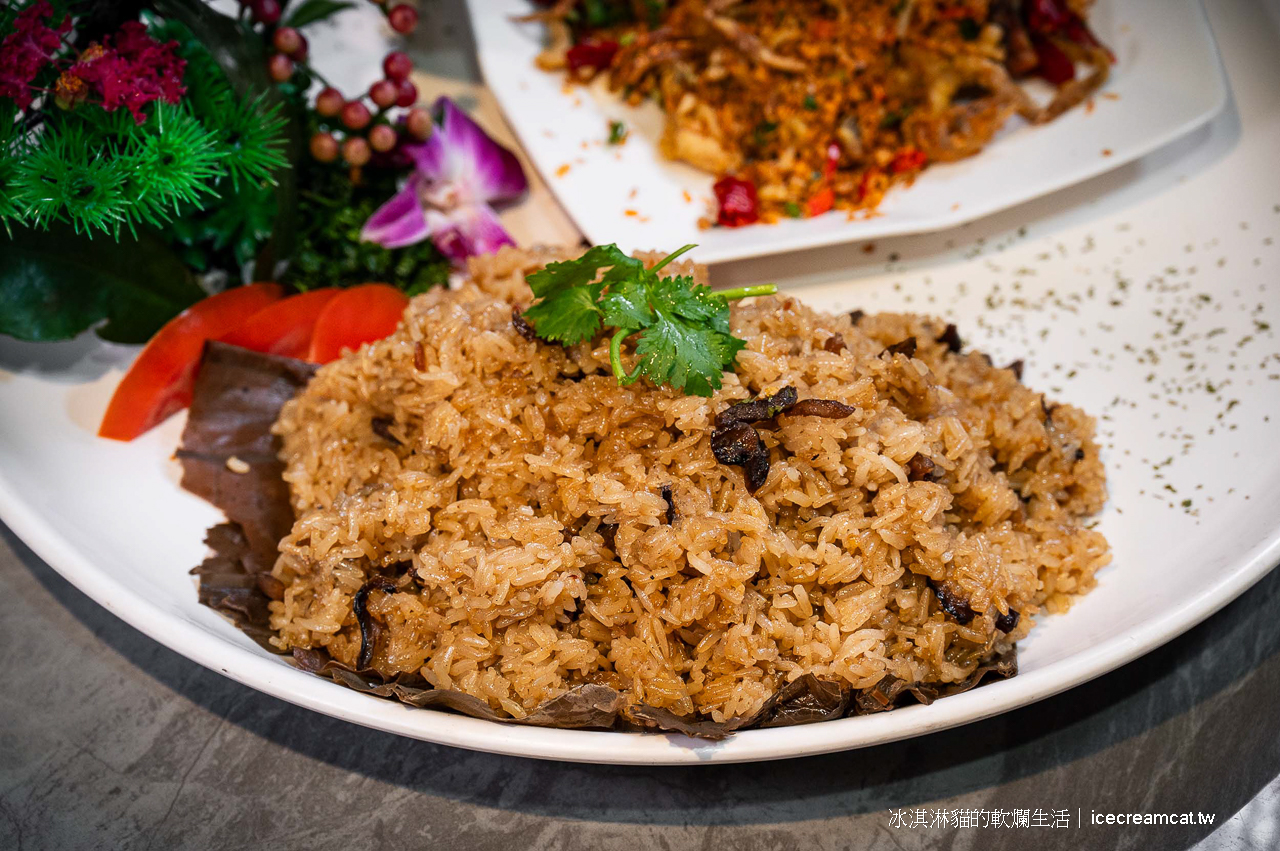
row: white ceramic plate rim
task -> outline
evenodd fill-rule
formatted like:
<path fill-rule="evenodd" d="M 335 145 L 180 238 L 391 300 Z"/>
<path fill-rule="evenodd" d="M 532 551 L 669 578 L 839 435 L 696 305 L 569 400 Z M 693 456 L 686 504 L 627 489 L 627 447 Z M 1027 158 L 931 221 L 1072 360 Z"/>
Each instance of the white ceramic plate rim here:
<path fill-rule="evenodd" d="M 482 751 L 568 761 L 622 764 L 699 764 L 768 760 L 840 751 L 908 738 L 987 718 L 1057 694 L 1136 659 L 1198 624 L 1251 586 L 1280 561 L 1280 527 L 1242 556 L 1234 569 L 1160 617 L 1146 621 L 1130 634 L 1114 637 L 1041 669 L 924 706 L 910 706 L 886 713 L 789 728 L 746 731 L 714 744 L 676 735 L 614 733 L 602 731 L 557 730 L 496 723 L 429 709 L 415 709 L 348 691 L 278 660 L 250 651 L 154 605 L 105 573 L 24 501 L 0 469 L 0 518 L 40 557 L 93 600 L 141 632 L 198 663 L 243 684 L 309 709 L 365 726 L 431 742 Z"/>

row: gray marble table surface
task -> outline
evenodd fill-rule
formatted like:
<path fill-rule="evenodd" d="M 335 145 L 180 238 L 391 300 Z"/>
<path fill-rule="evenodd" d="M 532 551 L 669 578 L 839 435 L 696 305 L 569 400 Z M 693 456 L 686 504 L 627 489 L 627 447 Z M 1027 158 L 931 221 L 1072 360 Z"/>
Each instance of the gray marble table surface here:
<path fill-rule="evenodd" d="M 899 743 L 839 754 L 773 763 L 687 768 L 586 766 L 488 755 L 427 744 L 351 725 L 268 697 L 188 661 L 130 627 L 77 591 L 0 525 L 0 647 L 0 849 L 229 849 L 248 848 L 613 849 L 924 849 L 1268 849 L 1277 847 L 1280 810 L 1280 572 L 1275 572 L 1205 623 L 1131 665 L 1054 698 L 977 724 Z M 909 827 L 914 810 L 1068 810 L 1070 828 Z M 1091 825 L 1090 812 L 1203 812 L 1214 816 L 1213 826 Z"/>

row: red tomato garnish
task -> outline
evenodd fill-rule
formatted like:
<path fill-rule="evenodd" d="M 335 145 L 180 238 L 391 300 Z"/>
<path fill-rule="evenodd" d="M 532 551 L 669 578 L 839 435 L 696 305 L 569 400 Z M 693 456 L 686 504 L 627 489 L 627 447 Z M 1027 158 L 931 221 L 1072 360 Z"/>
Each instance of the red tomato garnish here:
<path fill-rule="evenodd" d="M 833 189 L 830 187 L 825 187 L 812 195 L 808 201 L 806 207 L 806 212 L 809 217 L 815 217 L 831 210 L 834 205 L 835 198 Z"/>
<path fill-rule="evenodd" d="M 841 149 L 837 143 L 831 142 L 828 146 L 826 159 L 824 163 L 823 176 L 826 181 L 830 181 L 834 176 L 838 166 L 841 154 Z"/>
<path fill-rule="evenodd" d="M 728 227 L 737 227 L 754 223 L 759 219 L 759 208 L 756 188 L 751 182 L 732 176 L 726 176 L 717 181 L 713 188 L 718 204 L 717 220 L 720 225 Z"/>
<path fill-rule="evenodd" d="M 1039 36 L 1032 36 L 1032 43 L 1038 58 L 1037 73 L 1050 83 L 1054 85 L 1061 85 L 1074 79 L 1075 75 L 1075 69 L 1074 64 L 1064 51 L 1049 39 Z"/>
<path fill-rule="evenodd" d="M 166 323 L 148 343 L 128 371 L 114 393 L 100 427 L 99 436 L 124 441 L 132 440 L 190 404 L 195 373 L 205 342 L 220 337 L 269 304 L 281 299 L 282 289 L 275 283 L 258 283 L 229 290 L 202 300 Z"/>
<path fill-rule="evenodd" d="M 618 42 L 610 40 L 587 40 L 578 43 L 569 48 L 566 54 L 566 61 L 571 72 L 575 73 L 584 68 L 596 72 L 607 69 L 611 64 L 620 47 Z"/>
<path fill-rule="evenodd" d="M 317 363 L 327 363 L 338 358 L 345 349 L 356 350 L 363 344 L 384 338 L 394 332 L 409 301 L 402 291 L 386 284 L 370 283 L 342 290 L 323 307 L 315 324 L 307 359 Z"/>
<path fill-rule="evenodd" d="M 264 307 L 218 339 L 223 342 L 264 353 L 302 359 L 307 358 L 315 325 L 322 310 L 339 291 L 333 288 L 325 288 L 291 296 Z"/>
<path fill-rule="evenodd" d="M 923 168 L 927 160 L 927 156 L 921 151 L 913 147 L 906 147 L 899 151 L 890 164 L 890 172 L 898 174 Z"/>

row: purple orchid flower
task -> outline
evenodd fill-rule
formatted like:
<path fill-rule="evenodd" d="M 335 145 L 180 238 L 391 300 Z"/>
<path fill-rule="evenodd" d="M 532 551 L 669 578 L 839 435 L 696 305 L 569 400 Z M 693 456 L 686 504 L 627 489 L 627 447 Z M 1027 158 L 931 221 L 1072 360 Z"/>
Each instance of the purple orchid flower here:
<path fill-rule="evenodd" d="M 515 155 L 489 137 L 470 117 L 447 97 L 437 100 L 432 112 L 441 118 L 428 141 L 402 146 L 416 164 L 415 171 L 403 188 L 368 219 L 361 232 L 362 240 L 378 243 L 386 248 L 399 248 L 431 238 L 439 250 L 459 266 L 470 256 L 493 253 L 505 245 L 516 244 L 500 223 L 491 204 L 515 201 L 529 188 L 526 177 Z"/>

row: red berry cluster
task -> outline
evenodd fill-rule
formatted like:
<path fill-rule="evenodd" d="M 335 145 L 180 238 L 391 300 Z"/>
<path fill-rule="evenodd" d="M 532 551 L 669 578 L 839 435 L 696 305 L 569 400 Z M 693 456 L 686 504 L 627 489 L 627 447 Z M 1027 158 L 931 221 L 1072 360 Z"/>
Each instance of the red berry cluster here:
<path fill-rule="evenodd" d="M 240 5 L 247 8 L 254 22 L 269 26 L 273 26 L 279 22 L 282 14 L 282 4 L 277 0 L 240 0 Z"/>
<path fill-rule="evenodd" d="M 383 8 L 388 20 L 389 25 L 397 32 L 403 34 L 409 34 L 416 28 L 418 21 L 418 11 L 413 7 L 403 3 L 398 3 L 387 8 L 387 0 L 371 0 L 374 4 Z"/>
<path fill-rule="evenodd" d="M 412 62 L 404 52 L 394 51 L 387 54 L 383 62 L 384 79 L 375 82 L 366 94 L 377 110 L 376 114 L 359 98 L 348 101 L 337 88 L 327 87 L 317 95 L 314 111 L 323 119 L 329 119 L 343 127 L 345 139 L 340 145 L 333 132 L 322 130 L 313 135 L 309 145 L 312 156 L 320 162 L 333 162 L 340 155 L 350 166 L 359 167 L 367 163 L 374 152 L 385 153 L 395 148 L 399 141 L 399 133 L 386 119 L 386 111 L 394 107 L 412 107 L 418 100 L 417 88 L 408 78 L 413 69 Z M 414 138 L 422 140 L 430 135 L 432 128 L 431 117 L 423 108 L 411 108 L 405 116 L 404 129 Z M 366 135 L 355 135 L 368 128 Z"/>
<path fill-rule="evenodd" d="M 276 51 L 268 60 L 268 72 L 270 77 L 277 82 L 284 82 L 290 79 L 294 73 L 295 63 L 305 62 L 308 54 L 308 43 L 304 36 L 296 29 L 292 27 L 277 28 L 272 37 L 272 45 Z"/>
<path fill-rule="evenodd" d="M 402 133 L 390 120 L 386 112 L 395 107 L 409 109 L 403 116 L 402 130 L 414 139 L 425 140 L 432 132 L 432 119 L 425 109 L 413 108 L 419 98 L 417 88 L 409 79 L 414 64 L 404 52 L 392 51 L 383 60 L 384 78 L 374 83 L 366 94 L 349 100 L 337 89 L 328 84 L 317 96 L 314 107 L 322 128 L 312 136 L 309 145 L 311 154 L 318 162 L 331 163 L 340 157 L 351 167 L 358 168 L 369 162 L 374 153 L 389 153 L 399 144 Z M 307 63 L 308 45 L 306 38 L 294 27 L 280 25 L 282 8 L 280 0 L 239 0 L 241 7 L 255 23 L 263 26 L 269 36 L 272 52 L 267 61 L 268 76 L 280 84 L 290 80 L 300 65 L 310 75 L 324 81 Z M 419 23 L 416 8 L 400 2 L 387 8 L 387 0 L 371 0 L 383 10 L 392 29 L 401 34 L 410 34 Z M 363 101 L 366 96 L 373 109 Z"/>
<path fill-rule="evenodd" d="M 269 76 L 276 82 L 285 82 L 291 78 L 295 69 L 295 63 L 304 63 L 308 55 L 308 44 L 306 39 L 295 27 L 277 27 L 282 17 L 282 4 L 277 0 L 239 0 L 242 13 L 246 12 L 254 23 L 263 25 L 266 29 L 276 28 L 271 34 L 271 43 L 275 52 L 269 57 L 267 67 Z"/>

